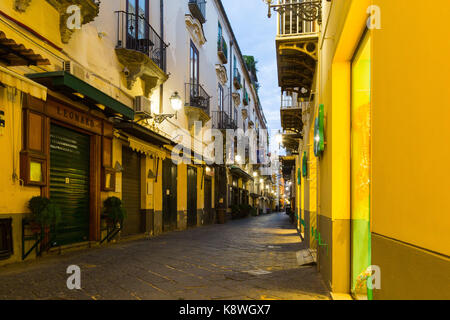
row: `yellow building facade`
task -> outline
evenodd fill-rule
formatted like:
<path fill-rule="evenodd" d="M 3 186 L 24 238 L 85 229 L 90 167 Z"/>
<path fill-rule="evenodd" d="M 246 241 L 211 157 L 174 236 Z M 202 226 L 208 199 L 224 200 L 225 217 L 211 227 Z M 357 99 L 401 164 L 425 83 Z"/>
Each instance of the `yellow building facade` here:
<path fill-rule="evenodd" d="M 450 171 L 446 168 L 450 155 L 442 145 L 450 133 L 443 121 L 449 117 L 450 96 L 445 88 L 450 48 L 447 41 L 443 41 L 445 26 L 445 14 L 450 8 L 447 1 L 436 1 L 435 8 L 424 17 L 420 11 L 420 1 L 358 0 L 322 1 L 320 18 L 317 29 L 300 29 L 288 35 L 284 34 L 282 21 L 277 40 L 280 85 L 286 92 L 298 89 L 289 84 L 285 56 L 311 57 L 315 61 L 314 74 L 309 73 L 314 64 L 299 69 L 302 77 L 309 78 L 303 84 L 309 92 L 305 96 L 295 95 L 300 105 L 304 100 L 310 104 L 300 107 L 303 129 L 298 148 L 295 175 L 302 173 L 301 179 L 297 182 L 298 224 L 313 252 L 317 252 L 317 266 L 330 290 L 337 299 L 346 294 L 358 299 L 448 299 L 450 238 L 448 231 L 450 226 L 449 205 L 445 195 Z M 312 43 L 317 50 L 303 50 L 299 44 Z M 321 104 L 323 109 L 323 138 L 319 128 Z M 424 18 L 429 22 L 432 32 L 420 23 Z M 321 142 L 324 147 L 323 152 L 314 150 Z M 295 43 L 298 48 L 287 48 Z"/>

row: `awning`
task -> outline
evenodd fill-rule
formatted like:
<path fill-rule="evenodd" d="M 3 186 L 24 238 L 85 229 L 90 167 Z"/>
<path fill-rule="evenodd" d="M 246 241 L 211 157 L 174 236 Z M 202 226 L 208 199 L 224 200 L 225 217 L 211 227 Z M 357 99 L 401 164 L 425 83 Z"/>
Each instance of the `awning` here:
<path fill-rule="evenodd" d="M 44 65 L 50 65 L 50 60 L 43 58 L 40 54 L 36 54 L 32 49 L 27 49 L 23 44 L 19 44 L 14 40 L 6 37 L 5 33 L 2 31 L 0 31 L 0 61 L 4 63 L 9 66 L 28 66 L 33 65 L 37 66 Z"/>
<path fill-rule="evenodd" d="M 155 132 L 136 123 L 132 122 L 124 121 L 114 123 L 114 127 L 128 134 L 140 139 L 144 141 L 160 147 L 167 145 L 172 143 L 172 141 L 165 137 Z"/>
<path fill-rule="evenodd" d="M 61 92 L 74 100 L 78 100 L 82 103 L 94 108 L 99 105 L 101 105 L 105 107 L 104 113 L 111 115 L 121 114 L 126 120 L 134 120 L 134 110 L 84 81 L 65 71 L 55 71 L 57 72 L 36 73 L 28 74 L 25 76 L 55 91 Z"/>
<path fill-rule="evenodd" d="M 16 88 L 20 91 L 24 93 L 29 94 L 34 97 L 44 101 L 46 101 L 47 97 L 47 88 L 29 79 L 6 68 L 0 66 L 0 83 L 6 86 Z"/>
<path fill-rule="evenodd" d="M 163 160 L 165 160 L 167 156 L 166 152 L 156 147 L 154 147 L 143 141 L 132 137 L 128 138 L 130 144 L 130 148 L 135 151 L 141 153 L 145 154 L 149 156 L 152 156 L 160 158 Z"/>
<path fill-rule="evenodd" d="M 249 174 L 239 167 L 234 165 L 230 166 L 230 168 L 231 174 L 235 174 L 247 180 L 253 180 L 253 177 Z"/>
<path fill-rule="evenodd" d="M 185 156 L 188 158 L 192 161 L 193 164 L 198 165 L 207 165 L 207 164 L 203 159 L 202 155 L 194 151 L 190 148 L 188 147 L 184 147 L 179 150 L 180 152 L 180 157 L 185 157 L 183 150 L 188 150 L 189 154 Z M 172 153 L 174 148 L 177 146 L 171 145 L 165 145 L 165 147 L 168 151 Z"/>

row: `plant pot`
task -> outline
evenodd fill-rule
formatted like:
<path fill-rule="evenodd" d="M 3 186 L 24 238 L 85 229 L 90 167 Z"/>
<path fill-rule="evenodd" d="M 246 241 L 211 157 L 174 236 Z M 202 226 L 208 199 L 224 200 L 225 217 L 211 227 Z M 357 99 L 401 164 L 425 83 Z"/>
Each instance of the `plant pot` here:
<path fill-rule="evenodd" d="M 217 222 L 220 224 L 225 224 L 226 221 L 225 216 L 225 209 L 219 208 L 221 209 L 217 209 Z"/>

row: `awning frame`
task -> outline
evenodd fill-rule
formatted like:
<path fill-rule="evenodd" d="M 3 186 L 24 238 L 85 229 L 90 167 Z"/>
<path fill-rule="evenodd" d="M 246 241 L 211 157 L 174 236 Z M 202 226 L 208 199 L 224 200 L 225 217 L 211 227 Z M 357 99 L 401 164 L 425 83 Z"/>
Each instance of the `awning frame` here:
<path fill-rule="evenodd" d="M 25 76 L 37 82 L 53 87 L 58 91 L 58 89 L 68 89 L 71 91 L 76 92 L 93 101 L 97 104 L 104 105 L 108 113 L 121 115 L 128 120 L 133 120 L 135 115 L 134 110 L 130 108 L 126 105 L 84 81 L 65 71 L 57 71 L 53 72 L 37 73 L 26 74 Z M 73 95 L 72 99 L 75 99 Z"/>

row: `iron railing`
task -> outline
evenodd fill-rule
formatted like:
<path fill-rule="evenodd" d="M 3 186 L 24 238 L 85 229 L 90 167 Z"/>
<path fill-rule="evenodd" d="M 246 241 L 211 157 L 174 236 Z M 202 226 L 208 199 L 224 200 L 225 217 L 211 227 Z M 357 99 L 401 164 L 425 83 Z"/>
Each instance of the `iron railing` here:
<path fill-rule="evenodd" d="M 248 93 L 246 89 L 244 89 L 243 103 L 246 107 L 249 103 L 249 97 Z"/>
<path fill-rule="evenodd" d="M 189 0 L 189 8 L 193 16 L 199 20 L 202 24 L 206 22 L 206 1 L 204 0 Z"/>
<path fill-rule="evenodd" d="M 242 87 L 241 76 L 241 75 L 238 69 L 236 67 L 234 70 L 234 84 L 236 89 L 238 90 Z"/>
<path fill-rule="evenodd" d="M 315 33 L 319 32 L 319 28 L 321 9 L 320 1 L 314 0 L 279 0 L 277 4 L 283 6 L 283 10 L 278 10 L 278 36 L 288 36 Z"/>
<path fill-rule="evenodd" d="M 223 63 L 227 63 L 228 59 L 228 47 L 226 42 L 223 36 L 221 36 L 218 40 L 218 53 L 220 57 L 221 55 L 222 61 Z"/>
<path fill-rule="evenodd" d="M 231 118 L 225 111 L 213 111 L 212 114 L 212 128 L 215 129 L 223 130 L 230 129 L 237 129 L 236 121 Z"/>
<path fill-rule="evenodd" d="M 151 59 L 161 70 L 166 71 L 166 49 L 168 47 L 160 36 L 143 16 L 138 16 L 134 13 L 122 11 L 116 11 L 117 19 L 117 48 L 124 48 L 141 52 L 150 57 Z"/>
<path fill-rule="evenodd" d="M 185 98 L 186 106 L 192 107 L 196 107 L 202 109 L 205 113 L 209 115 L 210 105 L 210 100 L 211 98 L 200 84 L 186 83 L 185 94 L 186 94 Z"/>

